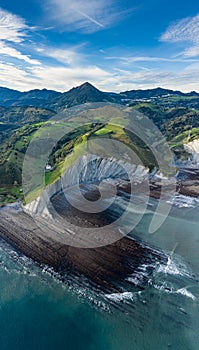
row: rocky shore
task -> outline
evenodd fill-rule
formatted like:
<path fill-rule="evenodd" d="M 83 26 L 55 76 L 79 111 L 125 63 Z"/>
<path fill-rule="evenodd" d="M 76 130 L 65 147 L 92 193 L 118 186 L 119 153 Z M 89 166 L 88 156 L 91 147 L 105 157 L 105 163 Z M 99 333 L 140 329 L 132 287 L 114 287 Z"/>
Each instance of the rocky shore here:
<path fill-rule="evenodd" d="M 151 198 L 160 199 L 160 196 L 166 197 L 174 187 L 173 186 L 169 181 L 160 181 L 154 180 L 152 179 L 149 183 L 149 185 L 147 182 L 134 185 L 133 187 L 130 183 L 122 186 L 121 188 L 119 185 L 119 190 L 121 190 L 127 193 L 131 193 L 132 189 L 133 189 L 133 193 L 136 194 L 144 193 L 145 190 L 148 186 L 148 194 Z M 199 172 L 194 180 L 194 178 L 192 178 L 181 180 L 177 180 L 175 187 L 175 192 L 182 195 L 193 197 L 199 197 Z"/>
<path fill-rule="evenodd" d="M 86 277 L 91 285 L 105 292 L 120 292 L 124 290 L 128 287 L 128 278 L 136 275 L 140 266 L 149 265 L 153 263 L 166 261 L 166 257 L 161 253 L 142 244 L 128 237 L 123 237 L 114 243 L 97 248 L 79 248 L 60 243 L 49 234 L 47 221 L 43 221 L 44 227 L 43 231 L 37 224 L 32 217 L 22 211 L 16 211 L 12 209 L 0 210 L 0 237 L 8 242 L 17 250 L 38 263 L 47 265 L 66 277 L 71 275 L 79 277 Z M 95 226 L 100 222 L 98 217 L 98 223 L 91 222 L 90 227 Z M 84 219 L 80 218 L 83 224 L 85 224 Z"/>
<path fill-rule="evenodd" d="M 134 240 L 127 236 L 124 237 L 115 230 L 110 232 L 108 228 L 105 234 L 115 236 L 115 243 L 107 244 L 103 235 L 101 247 L 93 248 L 85 248 L 87 243 L 91 236 L 86 234 L 84 238 L 84 248 L 79 248 L 63 242 L 57 239 L 56 223 L 50 224 L 48 218 L 43 217 L 39 223 L 33 217 L 21 210 L 8 208 L 0 210 L 0 237 L 8 242 L 17 250 L 38 263 L 47 265 L 63 276 L 70 276 L 85 277 L 91 285 L 106 292 L 121 292 L 127 289 L 130 277 L 132 281 L 137 276 L 140 266 L 152 266 L 156 263 L 165 263 L 167 258 L 164 254 L 142 244 L 141 242 Z M 60 215 L 69 217 L 69 223 L 78 225 L 80 229 L 88 226 L 92 233 L 92 228 L 100 227 L 110 223 L 109 219 L 107 215 L 89 214 L 82 213 L 74 208 L 64 204 L 62 194 L 58 194 L 52 200 L 54 206 Z M 195 197 L 199 196 L 199 188 L 198 171 L 187 170 L 189 171 L 183 174 L 177 183 L 176 192 L 181 194 Z M 162 183 L 157 180 L 150 180 L 149 195 L 156 199 L 160 198 L 162 187 Z M 117 196 L 122 196 L 122 193 L 129 194 L 132 189 L 129 184 L 118 186 Z M 144 193 L 146 189 L 144 182 L 133 185 L 133 194 Z M 95 191 L 86 194 L 88 199 L 91 201 L 97 200 L 99 194 Z M 70 224 L 66 225 L 63 230 L 68 237 L 71 235 Z M 164 185 L 164 194 L 169 192 L 170 187 L 170 183 L 165 180 Z M 149 275 L 153 268 L 151 267 L 151 271 L 148 271 Z"/>

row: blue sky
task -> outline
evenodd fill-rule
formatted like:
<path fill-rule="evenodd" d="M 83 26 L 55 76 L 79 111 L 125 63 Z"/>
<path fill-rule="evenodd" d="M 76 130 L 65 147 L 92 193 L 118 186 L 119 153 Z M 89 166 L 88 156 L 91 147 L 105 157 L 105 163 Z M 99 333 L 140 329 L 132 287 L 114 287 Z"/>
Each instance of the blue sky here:
<path fill-rule="evenodd" d="M 121 91 L 142 88 L 152 88 L 158 86 L 185 91 L 199 90 L 199 6 L 196 0 L 183 1 L 173 0 L 79 0 L 9 0 L 5 1 L 0 0 L 0 86 L 14 88 L 22 91 L 37 88 L 46 88 L 61 91 L 65 91 L 86 81 L 90 82 L 100 89 L 110 91 Z"/>

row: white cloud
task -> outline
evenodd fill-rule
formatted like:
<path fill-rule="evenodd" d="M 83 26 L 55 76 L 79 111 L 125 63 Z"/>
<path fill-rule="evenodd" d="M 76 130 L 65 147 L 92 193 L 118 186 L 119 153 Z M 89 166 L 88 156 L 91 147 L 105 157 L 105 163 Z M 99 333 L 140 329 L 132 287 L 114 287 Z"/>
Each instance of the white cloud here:
<path fill-rule="evenodd" d="M 22 43 L 26 37 L 27 33 L 30 28 L 26 24 L 23 18 L 9 12 L 0 8 L 0 54 L 3 58 L 10 57 L 20 60 L 22 60 L 27 63 L 33 65 L 38 65 L 41 63 L 37 60 L 32 58 L 28 55 L 21 53 L 20 50 Z M 17 46 L 17 50 L 15 47 L 13 46 Z"/>
<path fill-rule="evenodd" d="M 27 27 L 24 20 L 20 17 L 7 11 L 0 8 L 0 40 L 5 40 L 17 43 L 20 43 L 26 35 L 25 32 L 27 28 Z"/>
<path fill-rule="evenodd" d="M 9 45 L 6 44 L 2 41 L 0 41 L 0 55 L 13 57 L 14 58 L 25 61 L 26 63 L 36 65 L 40 65 L 40 62 L 38 60 L 34 59 L 31 58 L 27 55 L 22 54 L 21 52 L 14 48 Z"/>
<path fill-rule="evenodd" d="M 199 91 L 199 87 L 198 83 L 199 79 L 199 64 L 193 64 L 188 67 L 177 72 L 173 72 L 169 70 L 152 69 L 144 70 L 140 70 L 136 72 L 133 72 L 129 70 L 118 70 L 118 74 L 115 77 L 116 81 L 120 82 L 119 90 L 144 89 L 152 88 L 160 86 L 160 87 L 187 92 L 194 90 Z"/>
<path fill-rule="evenodd" d="M 54 59 L 58 62 L 69 65 L 73 65 L 77 64 L 81 62 L 82 64 L 85 59 L 84 55 L 79 53 L 78 51 L 79 47 L 65 48 L 47 47 L 40 47 L 42 48 L 37 48 L 37 52 L 43 56 L 50 57 Z"/>
<path fill-rule="evenodd" d="M 65 91 L 70 88 L 77 85 L 84 83 L 85 81 L 89 81 L 93 84 L 97 84 L 104 79 L 111 78 L 111 73 L 108 72 L 96 66 L 89 65 L 87 66 L 65 67 L 54 67 L 50 66 L 38 67 L 31 67 L 31 71 L 34 77 L 38 78 L 38 83 L 42 84 L 42 86 L 47 87 L 51 89 L 55 89 Z"/>
<path fill-rule="evenodd" d="M 184 57 L 161 57 L 143 56 L 139 55 L 132 57 L 124 55 L 120 57 L 102 57 L 104 61 L 98 57 L 99 67 L 93 63 L 92 58 L 96 59 L 96 55 L 92 53 L 92 57 L 82 53 L 79 46 L 57 48 L 49 46 L 42 46 L 42 42 L 36 49 L 34 43 L 30 44 L 25 41 L 27 33 L 30 34 L 31 28 L 27 26 L 23 19 L 6 11 L 0 9 L 0 54 L 2 61 L 0 64 L 0 85 L 21 90 L 27 90 L 37 88 L 47 88 L 61 91 L 65 91 L 86 81 L 89 81 L 100 89 L 108 91 L 120 91 L 129 89 L 144 88 L 151 88 L 157 86 L 166 87 L 185 91 L 198 90 L 199 72 L 198 65 L 190 65 L 190 63 L 197 63 L 198 59 L 190 58 L 199 55 L 199 32 L 196 24 L 199 19 L 199 16 L 182 20 L 170 26 L 166 32 L 162 36 L 160 40 L 174 42 L 187 41 L 191 44 L 184 53 Z M 113 10 L 113 16 L 111 15 L 110 6 L 112 0 L 108 2 L 95 0 L 74 0 L 72 3 L 67 0 L 47 0 L 52 4 L 56 4 L 56 14 L 60 13 L 60 18 L 57 14 L 59 21 L 70 30 L 78 29 L 89 32 L 95 31 L 112 24 L 118 15 L 117 11 Z M 166 68 L 172 64 L 169 64 L 162 69 L 153 69 L 149 67 L 136 67 L 132 64 L 137 62 L 187 62 L 187 68 L 174 72 Z M 12 63 L 14 58 L 23 61 L 15 66 Z M 116 60 L 113 64 L 107 64 L 106 59 Z M 43 64 L 42 65 L 38 59 L 41 55 Z M 56 61 L 51 64 L 51 60 L 46 58 L 48 57 Z M 189 25 L 192 25 L 192 31 L 189 30 Z M 101 68 L 103 63 L 105 68 Z M 27 53 L 31 52 L 31 56 Z"/>
<path fill-rule="evenodd" d="M 169 26 L 165 33 L 160 37 L 160 41 L 167 42 L 175 43 L 179 42 L 183 43 L 184 42 L 186 46 L 184 52 L 183 50 L 183 55 L 187 57 L 195 57 L 199 55 L 199 14 L 193 17 L 188 17 L 176 22 Z"/>
<path fill-rule="evenodd" d="M 190 41 L 194 42 L 199 40 L 198 38 L 199 32 L 199 15 L 198 15 L 194 17 L 188 17 L 181 20 L 169 26 L 169 27 L 165 33 L 161 36 L 161 40 L 164 41 L 178 42 L 181 41 Z"/>
<path fill-rule="evenodd" d="M 22 69 L 15 66 L 16 65 L 6 63 L 0 61 L 0 86 L 3 86 L 15 89 L 22 90 L 30 90 L 31 86 L 36 86 L 36 79 L 33 78 L 29 73 Z"/>
<path fill-rule="evenodd" d="M 22 91 L 37 88 L 45 88 L 57 90 L 61 91 L 65 91 L 73 87 L 81 84 L 86 81 L 90 81 L 91 83 L 100 87 L 106 87 L 100 82 L 111 80 L 112 74 L 96 66 L 76 67 L 64 67 L 42 66 L 33 66 L 26 70 L 17 67 L 12 64 L 9 64 L 5 62 L 0 62 L 0 86 L 4 86 L 17 89 Z"/>
<path fill-rule="evenodd" d="M 185 62 L 198 62 L 198 59 L 191 59 L 188 61 L 187 60 L 186 58 L 165 57 L 144 56 L 131 56 L 133 57 L 127 56 L 108 56 L 104 58 L 108 60 L 117 60 L 122 61 L 128 64 L 130 63 L 141 62 L 174 62 L 172 63 L 176 62 L 181 63 Z"/>
<path fill-rule="evenodd" d="M 133 72 L 130 70 L 120 69 L 106 70 L 93 65 L 70 67 L 37 66 L 32 66 L 25 70 L 18 68 L 13 65 L 1 62 L 0 65 L 0 85 L 21 90 L 28 90 L 36 88 L 47 88 L 62 91 L 66 91 L 75 86 L 78 86 L 86 81 L 90 81 L 94 85 L 100 89 L 106 91 L 112 91 L 119 92 L 124 90 L 153 88 L 159 86 L 166 88 L 174 89 L 184 91 L 198 90 L 199 72 L 199 64 L 193 64 L 179 72 L 164 71 L 156 69 L 140 70 Z"/>
<path fill-rule="evenodd" d="M 184 56 L 188 58 L 192 57 L 196 57 L 199 56 L 199 42 L 198 45 L 193 46 L 186 49 L 183 53 Z"/>
<path fill-rule="evenodd" d="M 79 30 L 87 33 L 91 33 L 103 29 L 112 25 L 116 22 L 122 19 L 125 14 L 126 16 L 128 12 L 119 10 L 116 0 L 108 0 L 110 1 L 102 0 L 48 0 L 47 7 L 51 16 L 56 22 L 61 24 L 63 29 L 69 31 Z M 129 8 L 129 14 L 131 11 Z"/>

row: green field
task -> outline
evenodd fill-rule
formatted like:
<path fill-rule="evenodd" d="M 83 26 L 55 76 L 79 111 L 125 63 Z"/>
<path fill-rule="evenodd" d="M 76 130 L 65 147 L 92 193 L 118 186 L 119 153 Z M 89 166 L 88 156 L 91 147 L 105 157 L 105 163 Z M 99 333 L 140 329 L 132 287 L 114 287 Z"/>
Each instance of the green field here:
<path fill-rule="evenodd" d="M 14 118 L 14 113 L 8 118 L 15 120 L 14 124 L 3 121 L 0 122 L 0 175 L 1 182 L 0 189 L 0 203 L 6 203 L 24 199 L 21 191 L 22 183 L 22 169 L 25 154 L 29 145 L 32 140 L 40 140 L 39 146 L 43 151 L 43 157 L 34 159 L 35 166 L 41 167 L 45 170 L 44 158 L 47 157 L 48 162 L 52 167 L 52 171 L 46 171 L 44 178 L 42 181 L 36 177 L 32 180 L 34 189 L 28 196 L 29 201 L 38 196 L 42 189 L 46 186 L 56 181 L 67 168 L 73 164 L 84 152 L 84 146 L 89 141 L 93 139 L 110 139 L 119 141 L 133 150 L 138 157 L 146 167 L 152 169 L 158 165 L 151 151 L 133 132 L 128 131 L 128 119 L 125 118 L 120 110 L 115 108 L 111 116 L 106 105 L 94 114 L 92 109 L 87 111 L 85 116 L 72 116 L 69 121 L 62 119 L 44 120 L 47 116 L 47 111 L 43 110 L 40 118 L 38 110 L 36 114 L 36 122 L 27 122 L 27 117 L 28 113 L 32 113 L 32 109 L 24 109 L 20 123 L 16 124 L 17 117 Z M 142 113 L 154 122 L 167 139 L 171 148 L 178 153 L 182 152 L 183 144 L 196 138 L 199 138 L 199 117 L 198 111 L 179 106 L 177 107 L 169 107 L 159 106 L 155 103 L 144 102 L 138 103 L 132 103 L 131 109 Z M 173 101 L 178 101 L 179 97 L 172 96 L 168 98 Z M 48 155 L 48 147 L 52 144 L 51 154 Z M 185 100 L 192 100 L 186 96 Z M 82 124 L 82 120 L 86 120 L 86 123 Z M 149 137 L 153 137 L 148 130 Z"/>

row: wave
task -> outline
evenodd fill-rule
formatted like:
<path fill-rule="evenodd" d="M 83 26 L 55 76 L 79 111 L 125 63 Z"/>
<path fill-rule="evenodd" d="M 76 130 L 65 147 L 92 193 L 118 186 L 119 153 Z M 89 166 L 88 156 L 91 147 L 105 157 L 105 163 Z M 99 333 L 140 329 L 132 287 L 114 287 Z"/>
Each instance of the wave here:
<path fill-rule="evenodd" d="M 169 284 L 165 282 L 161 284 L 160 285 L 156 284 L 153 285 L 155 289 L 171 294 L 179 294 L 188 298 L 192 299 L 194 301 L 196 300 L 196 296 L 195 296 L 189 291 L 184 287 L 185 288 L 182 288 L 175 290 L 174 287 L 169 285 Z"/>
<path fill-rule="evenodd" d="M 156 265 L 155 263 L 153 264 L 144 264 L 140 265 L 132 275 L 125 279 L 129 282 L 136 286 L 143 286 L 145 283 L 150 277 L 151 271 L 155 269 Z"/>
<path fill-rule="evenodd" d="M 185 288 L 180 288 L 182 289 L 178 289 L 175 293 L 180 294 L 192 299 L 192 300 L 196 300 L 196 297 L 189 291 Z"/>
<path fill-rule="evenodd" d="M 199 198 L 187 196 L 179 194 L 177 194 L 172 198 L 173 199 L 166 202 L 169 204 L 171 204 L 178 207 L 179 208 L 194 208 L 198 205 L 199 201 Z"/>
<path fill-rule="evenodd" d="M 52 282 L 48 279 L 46 280 L 45 275 L 48 276 L 68 289 L 74 292 L 81 297 L 85 298 L 91 303 L 100 308 L 108 312 L 110 306 L 106 305 L 107 301 L 118 303 L 123 302 L 129 303 L 137 300 L 142 291 L 152 287 L 165 293 L 169 293 L 175 295 L 181 295 L 195 301 L 196 297 L 187 288 L 182 287 L 182 283 L 187 286 L 188 282 L 184 282 L 185 278 L 191 280 L 193 276 L 181 259 L 181 258 L 175 255 L 168 256 L 167 261 L 163 263 L 156 262 L 148 264 L 141 264 L 132 275 L 127 278 L 131 290 L 128 290 L 117 293 L 105 294 L 102 295 L 94 289 L 85 281 L 80 278 L 73 277 L 69 275 L 60 275 L 47 265 L 40 266 L 40 269 L 37 268 L 32 260 L 16 252 L 11 246 L 4 242 L 0 242 L 0 251 L 2 251 L 0 265 L 0 269 L 3 269 L 7 273 L 14 273 L 32 276 L 37 276 L 38 278 L 45 279 L 48 284 Z M 171 283 L 168 276 L 179 276 L 178 280 L 170 277 Z M 161 280 L 166 277 L 167 276 L 167 281 Z M 141 291 L 137 289 L 143 289 Z"/>
<path fill-rule="evenodd" d="M 105 294 L 105 296 L 106 298 L 112 300 L 110 301 L 118 302 L 130 300 L 132 301 L 134 300 L 134 296 L 139 293 L 137 292 L 121 292 L 123 293 L 119 293 Z"/>
<path fill-rule="evenodd" d="M 167 264 L 158 264 L 157 267 L 156 271 L 159 273 L 167 274 L 171 275 L 175 275 L 191 277 L 191 275 L 186 266 L 186 265 L 181 262 L 178 263 L 171 259 L 171 257 L 168 257 Z"/>

